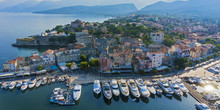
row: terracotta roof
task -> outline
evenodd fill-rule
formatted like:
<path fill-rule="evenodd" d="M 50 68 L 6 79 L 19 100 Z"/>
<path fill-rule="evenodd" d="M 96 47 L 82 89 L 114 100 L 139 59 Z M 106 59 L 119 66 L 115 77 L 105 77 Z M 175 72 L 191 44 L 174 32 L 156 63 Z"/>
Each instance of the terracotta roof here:
<path fill-rule="evenodd" d="M 164 52 L 158 51 L 156 52 L 147 52 L 150 54 L 157 54 L 162 53 Z"/>
<path fill-rule="evenodd" d="M 25 58 L 20 56 L 16 58 L 17 61 L 21 61 L 25 60 Z"/>
<path fill-rule="evenodd" d="M 15 64 L 16 62 L 16 60 L 11 60 L 7 62 L 10 64 Z"/>

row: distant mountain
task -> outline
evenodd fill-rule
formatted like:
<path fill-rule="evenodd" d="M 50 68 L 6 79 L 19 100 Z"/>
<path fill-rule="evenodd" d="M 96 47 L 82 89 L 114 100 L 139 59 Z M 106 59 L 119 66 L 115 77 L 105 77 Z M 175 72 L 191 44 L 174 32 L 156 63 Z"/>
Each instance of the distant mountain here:
<path fill-rule="evenodd" d="M 109 5 L 100 6 L 96 5 L 98 6 L 81 6 L 83 5 L 77 6 L 64 7 L 62 8 L 49 10 L 41 11 L 37 11 L 33 13 L 48 14 L 90 14 L 107 15 L 112 15 L 125 14 L 137 11 L 137 9 L 134 4 L 127 4 L 129 3 L 125 4 Z"/>
<path fill-rule="evenodd" d="M 215 17 L 220 17 L 220 0 L 189 0 L 187 1 L 175 1 L 170 3 L 164 2 L 158 2 L 154 4 L 150 5 L 147 6 L 138 11 L 138 13 L 153 14 L 161 14 L 178 15 L 194 16 Z"/>

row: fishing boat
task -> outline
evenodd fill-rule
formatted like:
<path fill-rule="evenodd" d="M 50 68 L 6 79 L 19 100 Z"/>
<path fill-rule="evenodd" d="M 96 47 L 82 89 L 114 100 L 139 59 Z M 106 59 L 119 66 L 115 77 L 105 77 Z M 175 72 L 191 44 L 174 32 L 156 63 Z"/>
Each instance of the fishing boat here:
<path fill-rule="evenodd" d="M 15 88 L 16 84 L 16 82 L 12 81 L 9 85 L 9 89 L 11 90 Z"/>
<path fill-rule="evenodd" d="M 104 95 L 107 100 L 108 98 L 108 100 L 112 98 L 112 94 L 109 83 L 106 81 L 105 80 L 102 84 L 102 89 L 104 90 L 102 90 Z"/>
<path fill-rule="evenodd" d="M 21 87 L 22 92 L 23 91 L 27 89 L 28 87 L 28 82 L 26 81 L 24 81 Z"/>
<path fill-rule="evenodd" d="M 94 82 L 93 89 L 94 93 L 98 94 L 101 93 L 101 88 L 100 81 L 99 80 L 95 80 Z"/>
<path fill-rule="evenodd" d="M 137 85 L 133 79 L 129 79 L 127 82 L 130 89 L 131 94 L 135 97 L 138 98 L 140 97 L 140 95 L 139 91 L 137 87 Z"/>
<path fill-rule="evenodd" d="M 112 79 L 110 82 L 110 83 L 112 90 L 113 95 L 118 96 L 119 96 L 120 93 L 117 81 L 116 79 Z"/>
<path fill-rule="evenodd" d="M 42 81 L 42 79 L 38 79 L 35 86 L 38 87 L 41 85 Z"/>
<path fill-rule="evenodd" d="M 159 79 L 158 83 L 161 88 L 166 94 L 168 96 L 173 96 L 171 95 L 175 92 L 169 87 L 169 85 L 165 79 L 161 78 L 162 79 Z"/>
<path fill-rule="evenodd" d="M 202 103 L 196 103 L 195 105 L 197 109 L 202 110 L 211 110 L 206 104 Z"/>
<path fill-rule="evenodd" d="M 122 79 L 118 81 L 119 85 L 120 91 L 122 94 L 122 95 L 127 96 L 129 95 L 129 90 L 128 86 L 126 82 L 126 80 Z"/>
<path fill-rule="evenodd" d="M 163 91 L 158 85 L 153 85 L 154 89 L 155 87 L 156 93 L 157 95 L 161 95 Z"/>
<path fill-rule="evenodd" d="M 181 79 L 177 79 L 176 82 L 182 92 L 186 93 L 190 92 L 189 91 L 184 85 L 181 81 Z"/>
<path fill-rule="evenodd" d="M 147 86 L 148 91 L 149 90 L 151 94 L 155 95 L 156 94 L 156 90 L 155 89 L 150 81 L 145 81 L 145 82 Z"/>
<path fill-rule="evenodd" d="M 47 82 L 47 78 L 45 76 L 42 80 L 42 83 L 40 84 L 45 85 Z"/>
<path fill-rule="evenodd" d="M 81 92 L 82 86 L 80 85 L 75 85 L 73 89 L 73 98 L 75 101 L 79 100 L 79 99 L 81 96 Z"/>
<path fill-rule="evenodd" d="M 176 81 L 172 80 L 167 82 L 169 83 L 169 84 L 171 88 L 177 96 L 182 96 L 183 94 L 183 93 L 179 88 L 179 87 L 176 83 Z"/>
<path fill-rule="evenodd" d="M 31 80 L 29 82 L 28 86 L 30 89 L 34 87 L 36 83 L 36 79 L 35 78 L 31 78 Z"/>
<path fill-rule="evenodd" d="M 22 81 L 17 81 L 16 84 L 16 88 L 20 88 L 22 85 Z"/>
<path fill-rule="evenodd" d="M 55 88 L 53 91 L 53 93 L 50 98 L 49 101 L 52 103 L 59 103 L 60 101 L 64 101 L 64 93 L 63 95 L 64 91 L 64 90 L 60 88 Z"/>
<path fill-rule="evenodd" d="M 137 79 L 136 82 L 140 92 L 143 97 L 149 97 L 150 95 L 150 93 L 148 89 L 147 88 L 147 87 L 142 79 Z"/>

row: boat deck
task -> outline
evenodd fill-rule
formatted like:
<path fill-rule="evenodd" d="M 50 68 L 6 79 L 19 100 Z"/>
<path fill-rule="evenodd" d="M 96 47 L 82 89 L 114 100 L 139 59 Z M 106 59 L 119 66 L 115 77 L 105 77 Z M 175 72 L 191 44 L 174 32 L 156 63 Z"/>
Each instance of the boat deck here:
<path fill-rule="evenodd" d="M 214 110 L 218 110 L 217 109 L 214 105 L 211 105 L 213 104 L 203 98 L 203 96 L 193 89 L 189 84 L 184 81 L 183 82 L 184 84 L 189 91 L 189 94 L 197 100 L 198 102 L 203 103 L 204 103 L 210 107 L 210 109 Z"/>

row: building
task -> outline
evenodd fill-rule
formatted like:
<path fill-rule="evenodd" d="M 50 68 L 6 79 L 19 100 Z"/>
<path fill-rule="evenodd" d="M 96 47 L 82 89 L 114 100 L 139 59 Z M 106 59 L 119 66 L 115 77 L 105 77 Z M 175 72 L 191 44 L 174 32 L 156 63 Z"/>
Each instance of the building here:
<path fill-rule="evenodd" d="M 77 43 L 81 43 L 87 45 L 85 46 L 91 47 L 93 42 L 92 39 L 93 41 L 93 37 L 86 32 L 76 32 L 75 34 L 77 42 Z"/>
<path fill-rule="evenodd" d="M 195 47 L 190 49 L 190 56 L 192 60 L 200 60 L 201 58 L 201 56 L 203 56 L 207 54 L 208 53 L 208 49 L 205 48 L 201 46 L 197 47 Z"/>
<path fill-rule="evenodd" d="M 108 37 L 103 37 L 98 39 L 97 37 L 95 40 L 95 47 L 96 47 L 99 54 L 101 54 L 103 52 L 107 52 L 108 43 L 111 39 Z"/>
<path fill-rule="evenodd" d="M 190 47 L 189 47 L 182 43 L 178 43 L 180 44 L 174 45 L 172 46 L 172 50 L 175 54 L 177 58 L 184 57 L 189 57 L 190 55 Z"/>
<path fill-rule="evenodd" d="M 4 70 L 7 71 L 15 71 L 17 67 L 17 60 L 16 59 L 14 60 L 7 61 L 2 65 L 4 66 Z"/>
<path fill-rule="evenodd" d="M 164 33 L 160 31 L 161 32 L 156 32 L 150 33 L 150 36 L 152 40 L 156 43 L 161 44 L 163 42 L 164 38 Z"/>
<path fill-rule="evenodd" d="M 80 61 L 80 50 L 78 49 L 73 49 L 69 50 L 59 51 L 55 53 L 56 58 L 56 62 L 59 63 L 64 63 L 74 61 Z"/>
<path fill-rule="evenodd" d="M 17 62 L 17 70 L 26 70 L 25 67 L 26 67 L 25 62 L 25 58 L 20 56 L 21 57 L 18 57 L 16 58 Z"/>
<path fill-rule="evenodd" d="M 83 54 L 87 56 L 87 57 L 92 56 L 97 56 L 97 49 L 93 47 L 89 48 L 87 47 L 85 48 L 81 48 L 80 51 L 81 56 Z"/>
<path fill-rule="evenodd" d="M 72 21 L 70 27 L 73 28 L 77 28 L 86 26 L 85 25 L 85 23 L 78 19 L 76 20 L 73 22 Z"/>
<path fill-rule="evenodd" d="M 150 52 L 155 52 L 160 51 L 161 47 L 159 44 L 151 44 L 147 47 L 147 51 Z"/>
<path fill-rule="evenodd" d="M 140 65 L 139 68 L 142 70 L 148 70 L 152 68 L 152 62 L 149 57 L 143 56 L 139 56 L 135 57 L 137 58 Z"/>
<path fill-rule="evenodd" d="M 164 53 L 160 51 L 156 52 L 147 52 L 147 57 L 149 57 L 149 58 L 152 62 L 152 68 L 156 68 L 161 66 L 162 65 L 162 61 Z"/>
<path fill-rule="evenodd" d="M 111 66 L 110 61 L 109 55 L 105 52 L 104 52 L 100 54 L 99 58 L 100 66 L 100 70 L 103 72 L 110 71 Z"/>
<path fill-rule="evenodd" d="M 54 50 L 49 49 L 45 52 L 44 52 L 42 56 L 40 56 L 42 60 L 44 60 L 45 65 L 50 65 L 50 66 L 55 64 L 55 57 L 54 52 L 55 54 Z"/>

